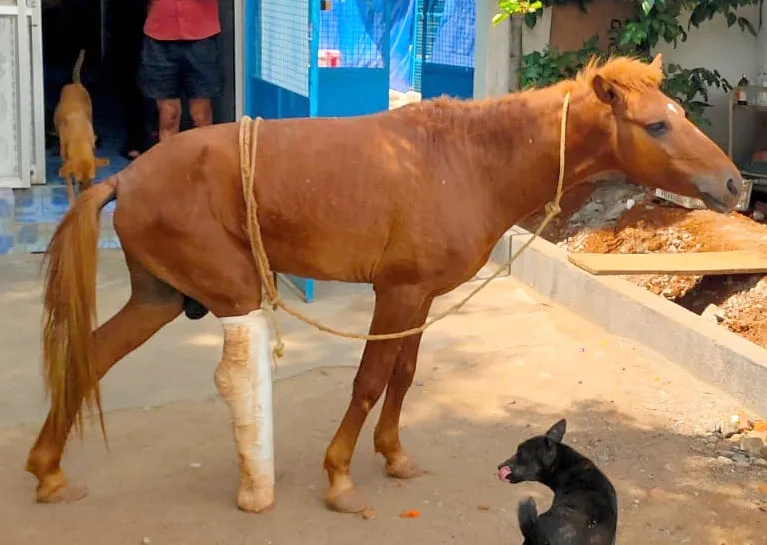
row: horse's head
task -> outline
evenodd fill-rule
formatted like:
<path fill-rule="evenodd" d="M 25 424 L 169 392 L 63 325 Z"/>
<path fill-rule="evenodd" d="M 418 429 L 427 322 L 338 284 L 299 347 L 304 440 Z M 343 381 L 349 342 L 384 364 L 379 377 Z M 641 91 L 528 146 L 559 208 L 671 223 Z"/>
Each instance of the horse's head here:
<path fill-rule="evenodd" d="M 649 65 L 635 60 L 624 58 L 615 59 L 600 67 L 593 65 L 584 73 L 600 101 L 610 106 L 612 112 L 609 117 L 612 151 L 617 165 L 632 181 L 651 187 L 656 187 L 691 197 L 699 197 L 709 208 L 721 212 L 731 211 L 740 199 L 743 189 L 743 181 L 738 169 L 720 148 L 687 119 L 683 108 L 658 89 L 663 77 L 660 53 Z"/>

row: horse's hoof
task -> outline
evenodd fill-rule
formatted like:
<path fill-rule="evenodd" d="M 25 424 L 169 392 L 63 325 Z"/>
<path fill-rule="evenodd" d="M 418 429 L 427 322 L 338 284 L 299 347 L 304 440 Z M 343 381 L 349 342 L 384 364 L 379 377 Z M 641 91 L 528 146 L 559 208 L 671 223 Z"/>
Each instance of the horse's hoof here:
<path fill-rule="evenodd" d="M 69 483 L 63 475 L 59 474 L 51 479 L 44 480 L 37 489 L 37 501 L 41 503 L 67 503 L 79 501 L 87 496 L 88 492 L 87 487 L 84 485 Z"/>
<path fill-rule="evenodd" d="M 386 472 L 392 477 L 400 479 L 411 479 L 419 477 L 423 475 L 424 471 L 413 458 L 404 453 L 400 453 L 393 462 L 386 464 Z"/>
<path fill-rule="evenodd" d="M 352 487 L 343 490 L 338 493 L 331 487 L 326 494 L 325 500 L 326 504 L 331 510 L 342 513 L 359 513 L 363 511 L 368 507 L 362 495 L 358 493 L 356 488 Z"/>
<path fill-rule="evenodd" d="M 263 493 L 239 490 L 238 494 L 237 503 L 239 509 L 246 512 L 255 513 L 264 513 L 272 511 L 276 505 L 276 501 L 274 499 L 268 500 L 265 499 Z"/>

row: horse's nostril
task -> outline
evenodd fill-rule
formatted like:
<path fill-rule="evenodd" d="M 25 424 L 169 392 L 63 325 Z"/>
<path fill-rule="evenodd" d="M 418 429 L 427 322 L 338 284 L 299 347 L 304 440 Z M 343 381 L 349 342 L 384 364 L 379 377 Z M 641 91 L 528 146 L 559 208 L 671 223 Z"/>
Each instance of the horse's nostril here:
<path fill-rule="evenodd" d="M 739 194 L 741 188 L 741 184 L 733 178 L 727 180 L 726 186 L 728 191 L 731 195 L 735 196 Z"/>

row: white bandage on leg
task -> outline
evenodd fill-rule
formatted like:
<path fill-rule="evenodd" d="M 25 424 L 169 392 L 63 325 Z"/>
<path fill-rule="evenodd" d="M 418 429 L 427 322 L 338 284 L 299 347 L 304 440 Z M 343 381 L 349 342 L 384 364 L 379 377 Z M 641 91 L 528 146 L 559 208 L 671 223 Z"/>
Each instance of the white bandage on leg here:
<path fill-rule="evenodd" d="M 261 309 L 244 316 L 219 318 L 225 334 L 222 359 L 215 373 L 214 380 L 219 392 L 229 405 L 233 423 L 235 445 L 239 462 L 240 480 L 237 502 L 241 509 L 252 512 L 259 512 L 273 505 L 275 483 L 274 464 L 272 388 L 271 364 L 269 354 L 269 333 L 267 320 Z"/>

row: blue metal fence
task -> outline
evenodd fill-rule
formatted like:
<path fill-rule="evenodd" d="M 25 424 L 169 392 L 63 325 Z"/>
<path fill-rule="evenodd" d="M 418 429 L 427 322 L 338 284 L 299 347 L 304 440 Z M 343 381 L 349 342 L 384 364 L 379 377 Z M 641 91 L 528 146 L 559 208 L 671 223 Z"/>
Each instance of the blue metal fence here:
<path fill-rule="evenodd" d="M 245 77 L 244 110 L 247 115 L 268 118 L 306 117 L 313 114 L 311 96 L 313 75 L 311 50 L 309 0 L 250 0 L 245 4 Z M 314 299 L 314 281 L 287 275 L 287 280 L 302 293 L 305 301 L 310 302 Z"/>
<path fill-rule="evenodd" d="M 245 0 L 245 87 L 244 108 L 247 115 L 272 118 L 361 115 L 389 109 L 389 88 L 405 92 L 411 88 L 421 91 L 424 99 L 444 94 L 466 98 L 473 96 L 475 0 L 284 0 Z M 309 302 L 314 299 L 314 282 L 310 279 L 288 277 Z"/>
<path fill-rule="evenodd" d="M 424 99 L 430 98 L 444 94 L 461 98 L 472 98 L 473 92 L 475 32 L 476 16 L 476 0 L 417 0 L 416 45 L 413 80 L 415 89 L 420 90 Z"/>
<path fill-rule="evenodd" d="M 390 58 L 391 0 L 330 0 L 330 9 L 317 12 L 311 26 L 319 29 L 319 48 L 316 56 L 327 59 L 324 66 L 319 65 L 316 95 L 318 116 L 347 116 L 368 114 L 388 109 Z"/>
<path fill-rule="evenodd" d="M 361 115 L 388 109 L 389 101 L 391 13 L 391 0 L 331 0 L 327 3 L 314 0 L 248 0 L 245 7 L 245 86 L 244 109 L 247 115 L 272 118 Z M 301 291 L 307 303 L 314 298 L 314 280 L 288 276 L 289 280 Z"/>

